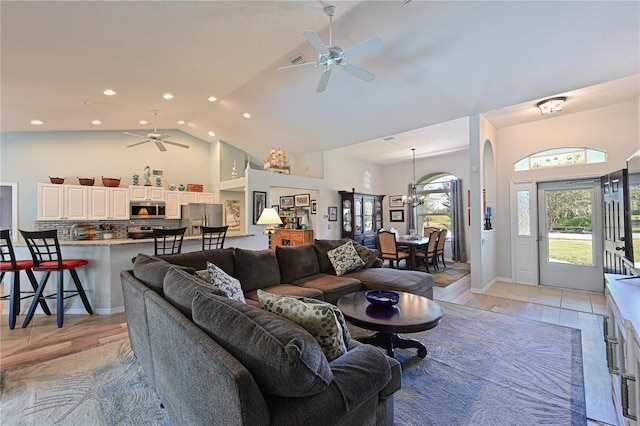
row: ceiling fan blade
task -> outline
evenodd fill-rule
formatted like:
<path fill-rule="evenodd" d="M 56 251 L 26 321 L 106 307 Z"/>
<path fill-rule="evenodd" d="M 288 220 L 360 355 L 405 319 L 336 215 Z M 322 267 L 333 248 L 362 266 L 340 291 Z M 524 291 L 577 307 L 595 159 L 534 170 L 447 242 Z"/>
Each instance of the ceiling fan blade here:
<path fill-rule="evenodd" d="M 303 35 L 314 48 L 321 54 L 328 54 L 329 51 L 324 43 L 314 31 L 310 30 L 304 30 Z"/>
<path fill-rule="evenodd" d="M 161 141 L 157 140 L 154 141 L 154 142 L 160 151 L 161 151 L 163 152 L 168 150 L 166 148 Z"/>
<path fill-rule="evenodd" d="M 149 140 L 146 140 L 139 142 L 129 145 L 125 146 L 127 147 L 131 147 L 143 144 L 151 141 Z"/>
<path fill-rule="evenodd" d="M 309 66 L 316 66 L 321 64 L 318 62 L 307 62 L 305 63 L 287 66 L 281 67 L 277 69 L 279 70 L 283 70 L 287 69 L 294 68 Z"/>
<path fill-rule="evenodd" d="M 124 134 L 137 137 L 140 138 L 144 138 L 148 136 L 143 135 L 139 135 L 127 132 L 123 132 L 123 134 Z"/>
<path fill-rule="evenodd" d="M 331 67 L 327 67 L 325 71 L 323 73 L 320 80 L 316 91 L 317 93 L 321 93 L 325 91 L 328 84 L 332 69 Z"/>
<path fill-rule="evenodd" d="M 167 134 L 162 134 L 156 137 L 156 138 L 161 140 L 171 137 L 171 135 Z"/>
<path fill-rule="evenodd" d="M 356 77 L 364 81 L 368 82 L 372 82 L 375 78 L 375 74 L 369 72 L 361 68 L 345 63 L 340 65 L 343 70 Z"/>
<path fill-rule="evenodd" d="M 183 148 L 187 148 L 188 149 L 190 148 L 189 145 L 184 144 L 171 141 L 165 140 L 161 141 L 166 144 L 169 144 Z"/>
<path fill-rule="evenodd" d="M 382 43 L 382 39 L 376 37 L 363 42 L 362 42 L 343 51 L 342 54 L 343 58 L 348 59 L 367 52 L 376 48 L 380 47 Z"/>

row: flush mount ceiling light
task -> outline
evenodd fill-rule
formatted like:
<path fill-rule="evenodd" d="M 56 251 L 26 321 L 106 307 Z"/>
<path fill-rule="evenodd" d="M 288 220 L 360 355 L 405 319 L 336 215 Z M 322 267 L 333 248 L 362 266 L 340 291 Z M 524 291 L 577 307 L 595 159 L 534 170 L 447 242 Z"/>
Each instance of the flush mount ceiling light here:
<path fill-rule="evenodd" d="M 169 99 L 173 99 L 173 95 L 169 93 L 167 93 L 163 95 L 163 98 L 169 100 Z"/>
<path fill-rule="evenodd" d="M 216 97 L 212 96 L 211 95 L 208 99 L 209 102 L 214 102 L 218 99 Z"/>
<path fill-rule="evenodd" d="M 108 89 L 103 92 L 103 93 L 108 96 L 112 96 L 116 94 L 116 92 L 115 91 L 111 89 Z"/>
<path fill-rule="evenodd" d="M 99 120 L 93 120 L 91 123 L 94 125 L 99 125 L 103 123 Z"/>
<path fill-rule="evenodd" d="M 544 115 L 556 112 L 561 111 L 563 103 L 566 101 L 567 97 L 554 97 L 552 98 L 546 99 L 542 101 L 538 102 L 536 106 L 540 109 L 542 115 Z"/>
<path fill-rule="evenodd" d="M 244 113 L 243 116 L 248 119 L 252 117 L 251 116 L 249 113 Z"/>

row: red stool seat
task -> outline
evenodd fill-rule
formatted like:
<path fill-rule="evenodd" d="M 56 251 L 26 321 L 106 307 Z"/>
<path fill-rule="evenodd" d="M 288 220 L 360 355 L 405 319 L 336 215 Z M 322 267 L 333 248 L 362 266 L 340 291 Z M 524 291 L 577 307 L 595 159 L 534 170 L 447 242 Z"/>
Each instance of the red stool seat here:
<path fill-rule="evenodd" d="M 60 266 L 58 261 L 46 261 L 40 262 L 38 266 L 34 266 L 32 270 L 39 272 L 44 272 L 53 270 L 66 269 L 71 269 L 84 266 L 90 263 L 86 260 L 82 259 L 63 259 Z"/>
<path fill-rule="evenodd" d="M 12 265 L 12 262 L 8 261 L 4 261 L 0 262 L 0 272 L 15 272 L 31 268 L 33 267 L 33 260 L 15 260 L 15 266 Z"/>

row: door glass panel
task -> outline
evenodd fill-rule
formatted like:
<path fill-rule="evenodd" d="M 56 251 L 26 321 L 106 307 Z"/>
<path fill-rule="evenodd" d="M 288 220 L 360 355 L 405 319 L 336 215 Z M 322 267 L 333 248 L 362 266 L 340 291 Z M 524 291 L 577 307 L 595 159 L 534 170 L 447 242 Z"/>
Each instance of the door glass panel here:
<path fill-rule="evenodd" d="M 365 201 L 364 202 L 364 230 L 367 231 L 372 231 L 373 229 L 373 218 L 374 204 L 372 200 L 367 200 Z"/>
<path fill-rule="evenodd" d="M 547 217 L 548 253 L 547 261 L 551 263 L 565 263 L 590 266 L 594 264 L 593 244 L 594 240 L 592 221 L 592 189 L 570 189 L 568 190 L 550 190 L 545 192 L 545 197 Z"/>
<path fill-rule="evenodd" d="M 517 191 L 517 202 L 518 232 L 518 236 L 531 236 L 531 221 L 530 198 L 530 191 L 526 190 L 527 191 Z"/>

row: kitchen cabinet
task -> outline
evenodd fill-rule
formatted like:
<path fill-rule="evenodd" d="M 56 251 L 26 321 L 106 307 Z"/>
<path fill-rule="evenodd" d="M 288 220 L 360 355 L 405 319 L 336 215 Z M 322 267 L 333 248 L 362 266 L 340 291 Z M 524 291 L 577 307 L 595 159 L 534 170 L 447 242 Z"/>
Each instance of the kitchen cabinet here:
<path fill-rule="evenodd" d="M 129 220 L 129 211 L 130 191 L 126 188 L 100 187 L 88 187 L 88 219 L 97 220 Z"/>
<path fill-rule="evenodd" d="M 206 192 L 198 193 L 199 192 L 176 191 L 166 191 L 165 193 L 166 219 L 181 219 L 181 205 L 192 203 L 203 203 L 210 204 L 214 203 L 214 194 Z"/>
<path fill-rule="evenodd" d="M 274 233 L 271 237 L 271 248 L 275 250 L 275 246 L 292 246 L 304 244 L 313 242 L 313 230 L 305 230 L 283 229 L 276 229 Z"/>
<path fill-rule="evenodd" d="M 165 191 L 163 187 L 139 186 L 130 186 L 130 201 L 164 201 L 165 197 Z"/>
<path fill-rule="evenodd" d="M 81 220 L 87 218 L 87 187 L 78 185 L 66 185 L 38 183 L 38 205 L 37 220 Z"/>
<path fill-rule="evenodd" d="M 376 244 L 376 234 L 383 226 L 382 203 L 384 195 L 376 195 L 345 191 L 339 191 L 341 198 L 341 220 L 342 238 L 350 238 L 357 242 L 370 248 L 375 248 Z"/>
<path fill-rule="evenodd" d="M 640 278 L 613 274 L 605 274 L 606 286 L 605 294 L 607 303 L 608 315 L 605 319 L 605 336 L 607 361 L 612 383 L 612 390 L 614 403 L 621 425 L 630 426 L 638 426 L 638 412 L 640 408 L 640 312 Z"/>

